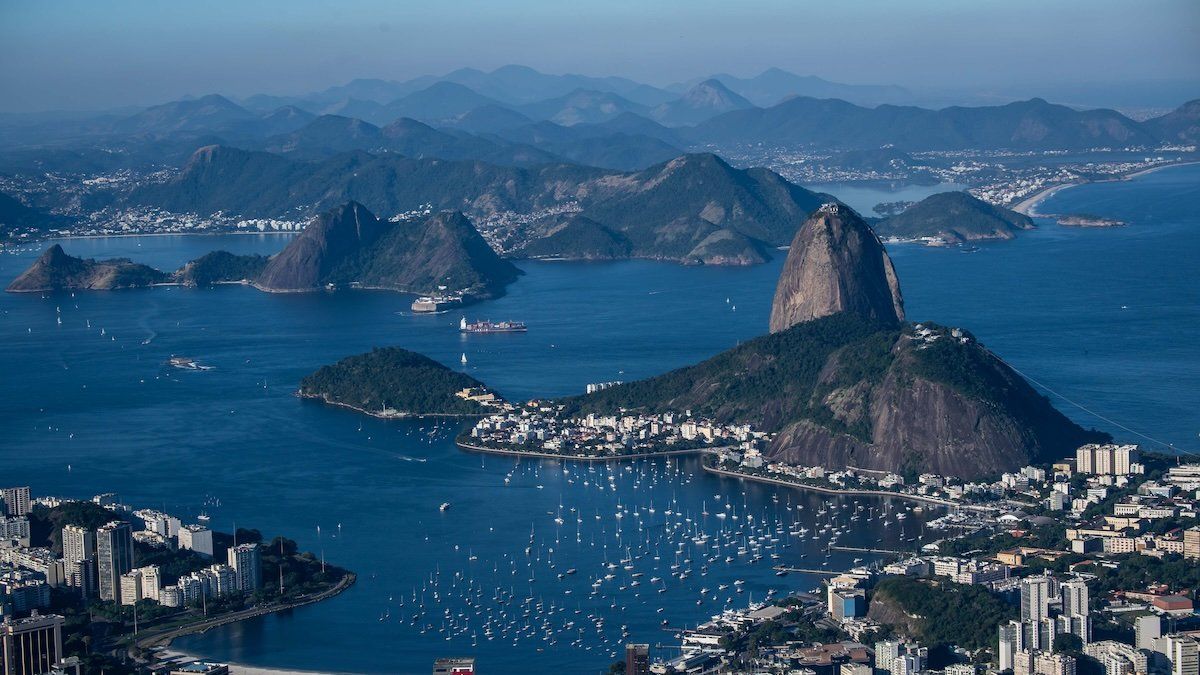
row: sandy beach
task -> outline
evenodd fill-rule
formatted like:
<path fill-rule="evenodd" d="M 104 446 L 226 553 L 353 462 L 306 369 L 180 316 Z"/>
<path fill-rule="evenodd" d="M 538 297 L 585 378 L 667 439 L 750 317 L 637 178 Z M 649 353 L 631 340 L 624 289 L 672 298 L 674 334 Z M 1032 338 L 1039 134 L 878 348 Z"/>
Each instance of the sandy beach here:
<path fill-rule="evenodd" d="M 1196 164 L 1200 164 L 1200 162 L 1189 161 L 1164 164 L 1147 168 L 1104 181 L 1078 181 L 1050 186 L 1021 201 L 1010 209 L 1031 217 L 1042 215 L 1036 209 L 1037 205 L 1059 191 L 1075 186 L 1097 182 L 1104 182 L 1130 180 L 1165 169 Z"/>

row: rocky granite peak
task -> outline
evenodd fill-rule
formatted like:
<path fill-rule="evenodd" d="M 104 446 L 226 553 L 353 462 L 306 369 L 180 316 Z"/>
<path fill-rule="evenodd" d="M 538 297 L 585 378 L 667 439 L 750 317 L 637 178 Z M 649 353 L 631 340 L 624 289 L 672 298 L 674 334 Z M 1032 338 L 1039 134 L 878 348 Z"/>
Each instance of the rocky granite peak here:
<path fill-rule="evenodd" d="M 843 312 L 854 313 L 872 321 L 894 324 L 904 320 L 903 300 L 893 265 L 881 242 L 866 222 L 851 209 L 841 204 L 827 203 L 814 212 L 797 232 L 793 240 L 775 292 L 770 323 L 770 332 L 780 332 L 800 323 Z"/>

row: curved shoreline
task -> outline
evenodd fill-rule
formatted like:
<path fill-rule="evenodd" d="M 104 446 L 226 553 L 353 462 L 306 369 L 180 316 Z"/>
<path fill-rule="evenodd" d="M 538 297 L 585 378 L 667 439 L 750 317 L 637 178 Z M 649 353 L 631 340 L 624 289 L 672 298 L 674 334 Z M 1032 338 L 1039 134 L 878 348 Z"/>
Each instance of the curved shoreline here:
<path fill-rule="evenodd" d="M 332 587 L 311 596 L 303 596 L 290 602 L 251 608 L 182 626 L 169 629 L 143 637 L 136 638 L 130 645 L 142 649 L 169 645 L 174 640 L 189 634 L 202 633 L 217 627 L 311 604 L 334 597 L 354 585 L 357 578 L 355 573 L 348 573 Z"/>
<path fill-rule="evenodd" d="M 501 449 L 475 445 L 456 440 L 455 444 L 460 448 L 469 451 L 507 456 L 528 457 L 543 459 L 554 459 L 571 461 L 603 462 L 628 460 L 669 456 L 678 456 L 694 454 L 705 454 L 713 452 L 721 448 L 699 448 L 641 453 L 626 455 L 600 456 L 576 455 L 567 455 L 530 451 Z"/>
<path fill-rule="evenodd" d="M 845 489 L 829 488 L 767 477 L 752 475 L 705 465 L 703 469 L 707 472 L 718 475 L 811 491 L 827 494 L 849 496 L 890 497 L 948 508 L 954 508 L 990 512 L 991 508 L 974 505 L 959 504 L 933 497 L 877 490 Z"/>
<path fill-rule="evenodd" d="M 1014 211 L 1030 217 L 1049 217 L 1038 212 L 1036 208 L 1039 204 L 1060 191 L 1082 185 L 1132 180 L 1165 169 L 1200 164 L 1200 161 L 1186 161 L 1182 162 L 1176 162 L 1150 167 L 1108 179 L 1098 180 L 1084 180 L 1058 184 L 1043 189 L 1019 202 L 1010 208 Z"/>

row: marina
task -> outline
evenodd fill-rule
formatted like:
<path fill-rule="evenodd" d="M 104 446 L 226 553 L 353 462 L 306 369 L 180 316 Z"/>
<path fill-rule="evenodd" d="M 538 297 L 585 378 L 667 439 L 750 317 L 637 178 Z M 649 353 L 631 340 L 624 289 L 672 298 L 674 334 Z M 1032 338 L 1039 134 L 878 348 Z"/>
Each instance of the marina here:
<path fill-rule="evenodd" d="M 357 584 L 335 598 L 297 610 L 256 618 L 175 640 L 175 648 L 208 658 L 265 667 L 374 673 L 426 670 L 434 655 L 471 651 L 490 672 L 522 672 L 533 658 L 545 669 L 605 668 L 625 625 L 632 640 L 671 643 L 674 633 L 733 606 L 817 587 L 823 575 L 794 572 L 779 578 L 773 566 L 842 571 L 887 555 L 839 550 L 834 546 L 908 551 L 947 532 L 921 532 L 944 510 L 932 505 L 920 513 L 895 499 L 880 535 L 866 535 L 853 515 L 887 510 L 885 498 L 829 495 L 708 474 L 689 456 L 587 464 L 464 452 L 453 443 L 465 424 L 455 419 L 383 420 L 294 398 L 295 382 L 318 366 L 380 345 L 404 345 L 451 366 L 467 355 L 466 371 L 512 399 L 580 393 L 588 382 L 629 381 L 696 361 L 764 332 L 778 261 L 751 268 L 681 267 L 636 261 L 586 264 L 521 262 L 527 276 L 485 309 L 492 316 L 520 317 L 536 329 L 520 340 L 462 340 L 458 315 L 397 315 L 404 298 L 382 293 L 264 294 L 236 286 L 0 297 L 0 334 L 12 348 L 0 354 L 2 372 L 25 385 L 0 400 L 0 423 L 7 431 L 6 470 L 15 484 L 32 483 L 43 494 L 90 496 L 101 488 L 193 518 L 205 511 L 214 530 L 245 522 L 286 536 L 359 574 Z M 1165 170 L 1133 181 L 1071 188 L 1053 196 L 1048 208 L 1073 212 L 1103 211 L 1075 194 L 1101 189 L 1131 190 L 1129 211 L 1103 210 L 1132 224 L 1113 231 L 1044 227 L 970 256 L 913 246 L 893 249 L 910 313 L 970 325 L 980 340 L 1040 382 L 1068 395 L 1086 388 L 1089 408 L 1114 419 L 1138 418 L 1140 432 L 1184 445 L 1176 424 L 1198 406 L 1194 355 L 1180 350 L 1175 336 L 1199 330 L 1195 308 L 1170 295 L 1197 249 L 1194 222 L 1173 215 L 1153 187 L 1195 167 Z M 168 269 L 215 247 L 270 254 L 283 237 L 230 236 L 70 240 L 68 251 L 88 257 L 131 256 Z M 1104 281 L 1115 273 L 1087 263 L 1119 253 L 1142 283 L 1115 295 Z M 1015 274 L 1045 282 L 1048 291 L 1031 304 L 1002 283 Z M 172 355 L 190 355 L 216 368 L 201 378 L 164 365 Z M 0 255 L 0 275 L 11 279 L 37 251 Z M 1139 226 L 1136 204 L 1156 204 L 1155 226 Z M 1088 427 L 1103 423 L 1066 404 L 1062 410 Z M 596 291 L 584 297 L 576 291 L 584 274 Z M 389 644 L 402 659 L 378 653 L 378 644 Z M 587 615 L 611 614 L 600 629 Z M 1167 264 L 1146 264 L 1165 252 Z M 1147 373 L 1162 385 L 1145 388 Z M 1090 313 L 1079 331 L 1081 307 Z"/>

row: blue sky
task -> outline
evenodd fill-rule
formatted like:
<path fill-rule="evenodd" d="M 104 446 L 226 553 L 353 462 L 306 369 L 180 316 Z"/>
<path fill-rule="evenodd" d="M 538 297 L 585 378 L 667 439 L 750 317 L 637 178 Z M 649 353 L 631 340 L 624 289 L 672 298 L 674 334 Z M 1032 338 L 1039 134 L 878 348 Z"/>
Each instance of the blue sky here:
<path fill-rule="evenodd" d="M 813 2 L 799 1 L 621 0 L 311 1 L 0 0 L 0 110 L 84 109 L 159 102 L 190 94 L 302 93 L 359 77 L 401 79 L 468 66 L 489 69 L 514 62 L 546 71 L 622 75 L 658 84 L 719 72 L 749 75 L 773 66 L 844 82 L 985 88 L 1025 83 L 1113 82 L 1200 77 L 1200 0 L 916 0 Z"/>

